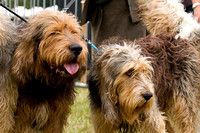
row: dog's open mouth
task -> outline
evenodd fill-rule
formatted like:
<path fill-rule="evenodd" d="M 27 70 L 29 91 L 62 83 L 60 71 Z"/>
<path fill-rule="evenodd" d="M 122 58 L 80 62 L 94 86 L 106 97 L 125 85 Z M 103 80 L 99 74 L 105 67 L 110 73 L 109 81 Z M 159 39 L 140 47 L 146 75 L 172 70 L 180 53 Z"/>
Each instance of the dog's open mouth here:
<path fill-rule="evenodd" d="M 77 72 L 79 69 L 79 65 L 76 63 L 66 63 L 68 64 L 64 64 L 65 69 L 69 74 L 74 75 L 76 72 L 77 74 Z"/>
<path fill-rule="evenodd" d="M 62 66 L 64 67 L 57 67 L 51 66 L 51 70 L 55 70 L 56 73 L 60 73 L 60 74 L 64 75 L 68 74 L 66 75 L 73 75 L 77 73 L 79 69 L 79 67 L 78 63 L 67 63 Z"/>

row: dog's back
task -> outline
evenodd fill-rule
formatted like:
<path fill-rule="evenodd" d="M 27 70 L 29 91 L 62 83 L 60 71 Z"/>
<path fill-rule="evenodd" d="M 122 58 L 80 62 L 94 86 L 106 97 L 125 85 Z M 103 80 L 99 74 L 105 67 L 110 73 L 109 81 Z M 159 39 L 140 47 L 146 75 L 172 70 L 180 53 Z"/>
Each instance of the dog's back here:
<path fill-rule="evenodd" d="M 132 55 L 139 55 L 138 59 L 145 57 L 150 62 L 150 65 L 153 69 L 153 73 L 151 78 L 156 96 L 155 105 L 158 101 L 159 108 L 164 112 L 169 122 L 173 121 L 173 124 L 170 123 L 167 127 L 171 127 L 173 132 L 181 132 L 185 133 L 190 132 L 195 132 L 195 129 L 198 123 L 199 98 L 200 94 L 199 87 L 200 70 L 199 63 L 199 54 L 192 44 L 185 40 L 180 38 L 176 39 L 173 34 L 162 34 L 157 36 L 149 36 L 137 40 L 133 42 L 119 40 L 115 38 L 104 41 L 102 46 L 94 57 L 88 80 L 89 84 L 91 107 L 93 115 L 93 121 L 97 132 L 108 130 L 113 132 L 120 129 L 119 123 L 124 120 L 123 117 L 122 108 L 114 107 L 107 101 L 114 99 L 111 103 L 117 103 L 121 94 L 119 90 L 123 88 L 123 83 L 114 86 L 115 82 L 122 82 L 118 80 L 116 75 L 120 75 L 121 69 L 117 69 L 123 66 L 124 72 L 128 68 L 124 62 L 129 62 L 129 57 L 127 56 L 120 62 L 116 63 L 123 55 L 116 52 L 122 51 L 124 46 L 118 47 L 125 42 L 131 45 L 129 49 L 133 51 Z M 154 108 L 154 120 L 159 121 L 163 120 L 162 116 L 158 117 L 159 111 Z M 117 94 L 113 93 L 111 97 L 105 98 L 110 95 L 109 89 L 116 90 Z M 130 127 L 139 131 L 136 125 L 130 125 L 122 128 Z M 136 50 L 132 49 L 132 47 L 137 47 L 141 51 L 136 54 Z M 106 114 L 106 108 L 113 110 L 110 114 Z M 124 100 L 125 102 L 128 98 L 131 102 L 129 95 L 125 95 Z M 132 98 L 137 95 L 130 90 L 130 95 L 132 92 Z M 140 125 L 140 129 L 144 132 L 145 128 Z M 154 130 L 149 130 L 149 132 L 157 132 Z M 137 111 L 132 110 L 135 115 Z M 139 79 L 135 78 L 132 82 Z M 130 88 L 137 85 L 133 84 Z M 138 66 L 140 66 L 138 60 L 137 62 Z M 128 83 L 126 79 L 123 82 Z M 146 65 L 140 65 L 143 67 Z M 120 89 L 117 89 L 120 85 Z M 129 108 L 125 109 L 129 111 Z M 100 128 L 96 127 L 100 125 Z M 124 53 L 129 54 L 124 51 Z M 119 125 L 117 126 L 117 121 Z M 166 130 L 162 130 L 161 132 Z"/>
<path fill-rule="evenodd" d="M 166 106 L 167 102 L 166 98 L 171 96 L 171 94 L 178 86 L 183 85 L 186 87 L 189 86 L 196 88 L 198 86 L 199 76 L 199 59 L 197 50 L 193 47 L 189 41 L 180 38 L 176 39 L 174 37 L 172 34 L 162 34 L 155 37 L 148 36 L 145 38 L 138 39 L 135 43 L 141 46 L 142 48 L 143 53 L 147 56 L 151 57 L 152 63 L 152 65 L 154 69 L 154 78 L 155 76 L 154 82 L 156 86 L 156 91 L 160 105 L 163 109 Z M 183 88 L 185 89 L 179 91 L 184 91 L 183 93 L 187 92 L 187 88 Z M 180 90 L 175 90 L 178 91 Z"/>
<path fill-rule="evenodd" d="M 198 115 L 200 94 L 199 85 L 200 72 L 199 59 L 199 53 L 192 44 L 188 41 L 184 39 L 179 38 L 175 39 L 174 35 L 170 34 L 162 34 L 155 37 L 148 36 L 148 37 L 137 40 L 136 43 L 142 47 L 144 52 L 146 56 L 150 56 L 152 60 L 152 65 L 154 69 L 154 76 L 153 82 L 154 80 L 156 94 L 158 98 L 158 103 L 162 111 L 164 111 L 169 121 L 174 121 L 167 127 L 172 127 L 175 132 L 181 132 L 185 133 L 189 132 L 192 133 L 200 129 L 194 129 L 198 127 L 198 119 L 199 119 Z"/>

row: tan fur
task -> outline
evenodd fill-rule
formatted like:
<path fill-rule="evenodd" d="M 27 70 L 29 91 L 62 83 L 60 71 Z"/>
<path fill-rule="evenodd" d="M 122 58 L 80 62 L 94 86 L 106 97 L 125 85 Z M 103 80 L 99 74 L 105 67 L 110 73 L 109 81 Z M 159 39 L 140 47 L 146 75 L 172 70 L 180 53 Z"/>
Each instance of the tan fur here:
<path fill-rule="evenodd" d="M 199 83 L 200 73 L 199 58 L 198 53 L 194 47 L 186 40 L 180 38 L 176 39 L 171 35 L 163 34 L 165 35 L 159 35 L 155 37 L 151 37 L 149 36 L 143 39 L 136 40 L 136 44 L 140 45 L 146 49 L 149 53 L 155 63 L 152 64 L 156 72 L 154 74 L 154 82 L 156 86 L 156 92 L 158 99 L 158 103 L 162 111 L 164 111 L 168 121 L 167 132 L 178 133 L 196 133 L 200 131 L 197 127 L 199 126 L 199 117 L 198 112 L 200 108 L 199 102 L 200 98 L 200 94 Z"/>
<path fill-rule="evenodd" d="M 109 133 L 122 131 L 129 132 L 140 132 L 147 133 L 145 132 L 156 133 L 165 133 L 165 127 L 164 118 L 158 108 L 154 91 L 154 86 L 151 79 L 152 75 L 153 69 L 150 64 L 149 59 L 141 54 L 141 50 L 138 45 L 134 45 L 133 43 L 126 44 L 125 42 L 122 42 L 123 47 L 118 44 L 109 44 L 110 42 L 106 45 L 102 45 L 94 57 L 93 64 L 91 71 L 89 75 L 89 85 L 91 105 L 91 109 L 92 115 L 95 131 L 99 133 L 104 132 L 109 132 Z M 147 93 L 151 93 L 153 95 L 150 99 L 146 101 L 142 95 Z M 126 75 L 132 72 L 131 76 Z"/>
<path fill-rule="evenodd" d="M 91 111 L 95 130 L 97 133 L 104 132 L 116 132 L 123 131 L 127 132 L 150 133 L 174 132 L 181 133 L 194 133 L 200 130 L 195 129 L 199 123 L 198 111 L 200 106 L 199 101 L 200 97 L 199 82 L 200 75 L 199 58 L 198 53 L 194 47 L 187 41 L 180 38 L 176 39 L 172 34 L 162 34 L 155 37 L 149 36 L 139 39 L 134 42 L 112 38 L 103 42 L 95 56 L 88 79 L 90 94 Z M 145 100 L 144 94 L 149 92 L 154 95 L 149 100 Z"/>
<path fill-rule="evenodd" d="M 146 26 L 149 31 L 154 35 L 158 35 L 162 33 L 166 33 L 166 32 L 175 34 L 177 38 L 178 37 L 179 37 L 190 40 L 191 42 L 195 42 L 199 47 L 200 24 L 198 24 L 196 20 L 193 18 L 192 14 L 186 13 L 183 6 L 180 2 L 180 0 L 137 0 L 138 6 L 139 4 L 138 12 L 141 18 L 141 19 Z"/>
<path fill-rule="evenodd" d="M 17 89 L 15 82 L 13 82 L 12 78 L 9 73 L 9 69 L 12 61 L 14 50 L 16 49 L 17 43 L 16 29 L 14 24 L 9 17 L 3 14 L 0 14 L 0 20 L 1 18 L 0 25 L 0 119 L 0 132 L 3 133 L 13 132 L 14 118 L 14 113 L 16 109 L 17 101 L 18 94 Z"/>
<path fill-rule="evenodd" d="M 14 76 L 19 88 L 19 96 L 16 114 L 15 117 L 16 124 L 14 128 L 16 133 L 33 133 L 42 131 L 45 133 L 61 133 L 67 121 L 67 117 L 70 112 L 70 107 L 73 103 L 75 94 L 74 87 L 75 79 L 83 74 L 86 69 L 87 48 L 82 39 L 81 28 L 74 15 L 70 14 L 62 13 L 58 11 L 44 11 L 29 19 L 28 23 L 20 30 L 20 42 L 15 52 L 13 62 L 11 68 L 12 75 Z M 67 72 L 63 66 L 67 63 L 77 63 L 79 67 L 78 71 L 73 75 Z M 78 55 L 69 48 L 75 44 L 78 44 L 82 49 Z"/>
<path fill-rule="evenodd" d="M 12 78 L 9 73 L 9 69 L 12 61 L 14 50 L 16 49 L 17 43 L 16 28 L 13 22 L 11 22 L 11 18 L 3 14 L 0 14 L 0 62 L 0 131 L 1 133 L 5 133 L 12 132 L 14 123 L 14 113 L 16 109 L 18 95 L 17 88 L 15 82 L 13 82 Z"/>
<path fill-rule="evenodd" d="M 137 0 L 139 7 L 138 12 L 141 17 L 141 19 L 147 27 L 148 30 L 154 35 L 158 35 L 162 33 L 167 33 L 165 32 L 173 33 L 177 38 L 179 37 L 187 39 L 192 43 L 199 52 L 200 50 L 200 24 L 193 18 L 192 14 L 189 14 L 184 11 L 183 6 L 180 2 L 180 0 Z M 169 120 L 173 129 L 169 126 L 168 125 L 168 129 L 172 132 L 200 132 L 200 124 L 196 124 L 198 123 L 200 115 L 197 115 L 197 112 L 200 112 L 199 107 L 199 101 L 198 94 L 199 96 L 198 90 L 194 89 L 196 91 L 192 93 L 186 88 L 193 88 L 194 83 L 190 81 L 200 82 L 191 78 L 192 73 L 189 70 L 186 78 L 180 78 L 180 81 L 175 83 L 177 87 L 182 84 L 181 88 L 186 91 L 181 93 L 178 91 L 173 92 L 171 95 L 174 95 L 167 101 L 170 103 L 175 103 L 166 107 L 167 108 L 171 108 L 172 110 L 168 112 Z M 181 122 L 184 126 L 180 126 Z M 185 96 L 185 99 L 181 98 Z M 196 131 L 193 129 L 196 128 Z"/>

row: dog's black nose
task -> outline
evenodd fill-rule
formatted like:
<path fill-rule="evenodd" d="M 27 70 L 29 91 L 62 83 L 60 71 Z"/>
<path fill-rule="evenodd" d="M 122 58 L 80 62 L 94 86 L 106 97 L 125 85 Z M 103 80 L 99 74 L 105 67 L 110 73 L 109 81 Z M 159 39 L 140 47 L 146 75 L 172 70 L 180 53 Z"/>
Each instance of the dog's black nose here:
<path fill-rule="evenodd" d="M 79 55 L 80 54 L 82 50 L 82 46 L 79 44 L 72 44 L 69 48 L 75 55 Z"/>
<path fill-rule="evenodd" d="M 147 101 L 154 95 L 151 93 L 146 93 L 142 94 L 145 100 Z"/>

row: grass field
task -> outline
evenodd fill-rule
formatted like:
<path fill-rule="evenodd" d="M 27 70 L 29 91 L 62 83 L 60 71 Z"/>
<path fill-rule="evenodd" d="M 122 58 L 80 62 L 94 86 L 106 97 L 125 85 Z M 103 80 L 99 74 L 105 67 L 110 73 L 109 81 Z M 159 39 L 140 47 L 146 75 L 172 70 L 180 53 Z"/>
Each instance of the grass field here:
<path fill-rule="evenodd" d="M 90 110 L 89 106 L 88 95 L 88 89 L 86 88 L 76 88 L 77 94 L 76 93 L 76 98 L 74 104 L 71 108 L 71 113 L 68 119 L 68 125 L 65 129 L 64 133 L 94 133 L 92 126 Z"/>

